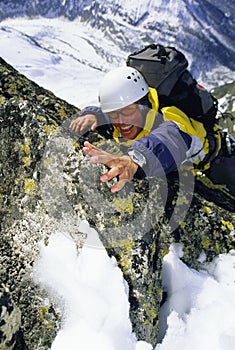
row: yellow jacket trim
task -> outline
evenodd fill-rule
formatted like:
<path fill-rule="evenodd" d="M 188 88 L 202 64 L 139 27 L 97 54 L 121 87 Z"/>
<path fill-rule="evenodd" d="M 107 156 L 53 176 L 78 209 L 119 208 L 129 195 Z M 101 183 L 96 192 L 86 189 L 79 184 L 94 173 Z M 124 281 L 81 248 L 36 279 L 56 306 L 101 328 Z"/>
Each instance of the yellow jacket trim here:
<path fill-rule="evenodd" d="M 202 123 L 199 122 L 194 119 L 189 118 L 185 113 L 176 107 L 172 106 L 170 107 L 166 107 L 162 108 L 162 111 L 164 115 L 164 120 L 171 121 L 175 122 L 179 127 L 182 131 L 187 133 L 191 136 L 195 138 L 195 137 L 199 139 L 202 145 L 201 150 L 204 156 L 208 153 L 209 149 L 209 143 L 206 137 L 206 131 Z M 221 139 L 219 133 L 216 134 L 216 135 L 218 142 L 219 145 L 217 155 L 221 147 Z M 199 163 L 201 159 L 200 158 L 193 162 L 197 165 Z M 210 164 L 205 165 L 205 169 L 209 168 Z M 219 130 L 215 126 L 214 131 Z"/>

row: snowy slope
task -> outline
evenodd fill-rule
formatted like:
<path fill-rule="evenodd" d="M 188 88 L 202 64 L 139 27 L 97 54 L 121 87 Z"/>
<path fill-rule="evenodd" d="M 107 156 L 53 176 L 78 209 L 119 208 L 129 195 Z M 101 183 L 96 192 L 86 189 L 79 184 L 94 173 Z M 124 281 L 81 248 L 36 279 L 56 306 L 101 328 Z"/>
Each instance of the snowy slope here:
<path fill-rule="evenodd" d="M 105 72 L 113 67 L 123 63 L 126 54 L 108 40 L 106 40 L 101 32 L 91 28 L 80 22 L 70 22 L 66 20 L 35 19 L 35 20 L 20 19 L 14 20 L 15 19 L 2 22 L 0 28 L 0 48 L 1 56 L 9 63 L 29 78 L 46 88 L 50 89 L 58 96 L 67 100 L 67 101 L 80 107 L 88 103 L 93 103 L 97 104 L 97 95 L 98 83 Z"/>
<path fill-rule="evenodd" d="M 102 0 L 94 1 L 58 0 L 54 1 L 50 0 L 22 0 L 17 2 L 10 0 L 0 1 L 0 19 L 16 16 L 33 16 L 38 15 L 50 18 L 56 18 L 61 15 L 71 20 L 78 19 L 86 25 L 90 24 L 92 28 L 99 29 L 107 40 L 111 42 L 120 49 L 129 52 L 141 45 L 155 41 L 159 41 L 165 44 L 172 44 L 184 51 L 192 64 L 191 68 L 195 77 L 199 77 L 210 86 L 216 86 L 220 80 L 229 80 L 229 74 L 234 80 L 235 60 L 235 8 L 232 0 L 223 2 L 218 1 L 196 0 L 150 0 L 146 1 Z"/>

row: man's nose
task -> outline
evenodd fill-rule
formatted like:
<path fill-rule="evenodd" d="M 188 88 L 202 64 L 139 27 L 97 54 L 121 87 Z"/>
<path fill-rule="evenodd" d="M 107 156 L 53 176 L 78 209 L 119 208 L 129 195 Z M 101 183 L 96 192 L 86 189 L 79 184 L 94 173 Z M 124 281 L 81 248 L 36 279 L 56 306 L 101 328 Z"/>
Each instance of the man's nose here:
<path fill-rule="evenodd" d="M 126 117 L 124 116 L 120 113 L 118 115 L 118 123 L 121 124 L 125 124 Z"/>

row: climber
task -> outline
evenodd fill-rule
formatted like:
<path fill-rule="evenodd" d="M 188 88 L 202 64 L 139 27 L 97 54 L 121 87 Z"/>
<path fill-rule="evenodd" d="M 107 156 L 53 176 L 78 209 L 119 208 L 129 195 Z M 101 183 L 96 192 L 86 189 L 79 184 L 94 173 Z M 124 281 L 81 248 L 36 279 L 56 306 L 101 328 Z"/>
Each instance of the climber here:
<path fill-rule="evenodd" d="M 115 139 L 125 150 L 124 156 L 117 156 L 104 151 L 96 147 L 87 141 L 84 144 L 83 151 L 90 156 L 93 163 L 103 163 L 109 168 L 101 177 L 101 182 L 107 182 L 117 176 L 118 180 L 112 187 L 110 191 L 115 192 L 119 191 L 134 177 L 141 179 L 147 176 L 159 176 L 170 173 L 186 162 L 192 163 L 197 171 L 197 166 L 204 158 L 208 152 L 208 142 L 203 124 L 191 118 L 187 117 L 185 113 L 173 106 L 166 107 L 159 109 L 158 95 L 156 89 L 150 88 L 143 77 L 136 69 L 126 66 L 117 68 L 106 74 L 100 86 L 99 93 L 100 107 L 93 106 L 84 108 L 79 115 L 70 125 L 73 132 L 83 134 L 89 130 L 98 132 L 105 137 Z M 214 158 L 210 163 L 205 164 L 204 169 L 199 170 L 209 173 L 219 159 L 222 163 L 223 177 L 215 165 L 215 169 L 219 174 L 218 183 L 228 180 L 226 191 L 231 195 L 235 196 L 235 182 L 231 172 L 227 180 L 224 166 L 232 166 L 235 170 L 234 140 L 232 136 L 217 129 L 215 133 L 218 144 L 218 148 Z M 212 177 L 216 183 L 216 172 Z M 230 150 L 225 146 L 230 142 Z M 229 161 L 223 162 L 225 155 Z"/>

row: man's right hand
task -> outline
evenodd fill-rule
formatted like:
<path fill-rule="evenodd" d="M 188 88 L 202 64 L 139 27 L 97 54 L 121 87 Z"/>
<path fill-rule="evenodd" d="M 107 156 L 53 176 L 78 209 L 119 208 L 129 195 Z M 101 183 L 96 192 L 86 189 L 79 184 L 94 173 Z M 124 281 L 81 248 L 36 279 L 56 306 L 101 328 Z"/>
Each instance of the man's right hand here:
<path fill-rule="evenodd" d="M 88 114 L 80 117 L 78 117 L 73 121 L 71 122 L 70 127 L 73 132 L 77 133 L 82 134 L 86 132 L 90 129 L 91 131 L 95 131 L 98 125 L 97 121 L 97 117 L 93 114 Z"/>
<path fill-rule="evenodd" d="M 100 178 L 101 182 L 107 182 L 111 180 L 115 177 L 118 177 L 118 180 L 116 184 L 112 186 L 111 191 L 113 193 L 120 191 L 124 187 L 127 182 L 131 181 L 138 168 L 138 164 L 133 161 L 129 156 L 125 155 L 121 156 L 117 156 L 102 150 L 98 148 L 86 140 L 84 143 L 83 152 L 91 157 L 91 162 L 94 163 L 104 164 L 110 169 L 104 173 Z"/>

